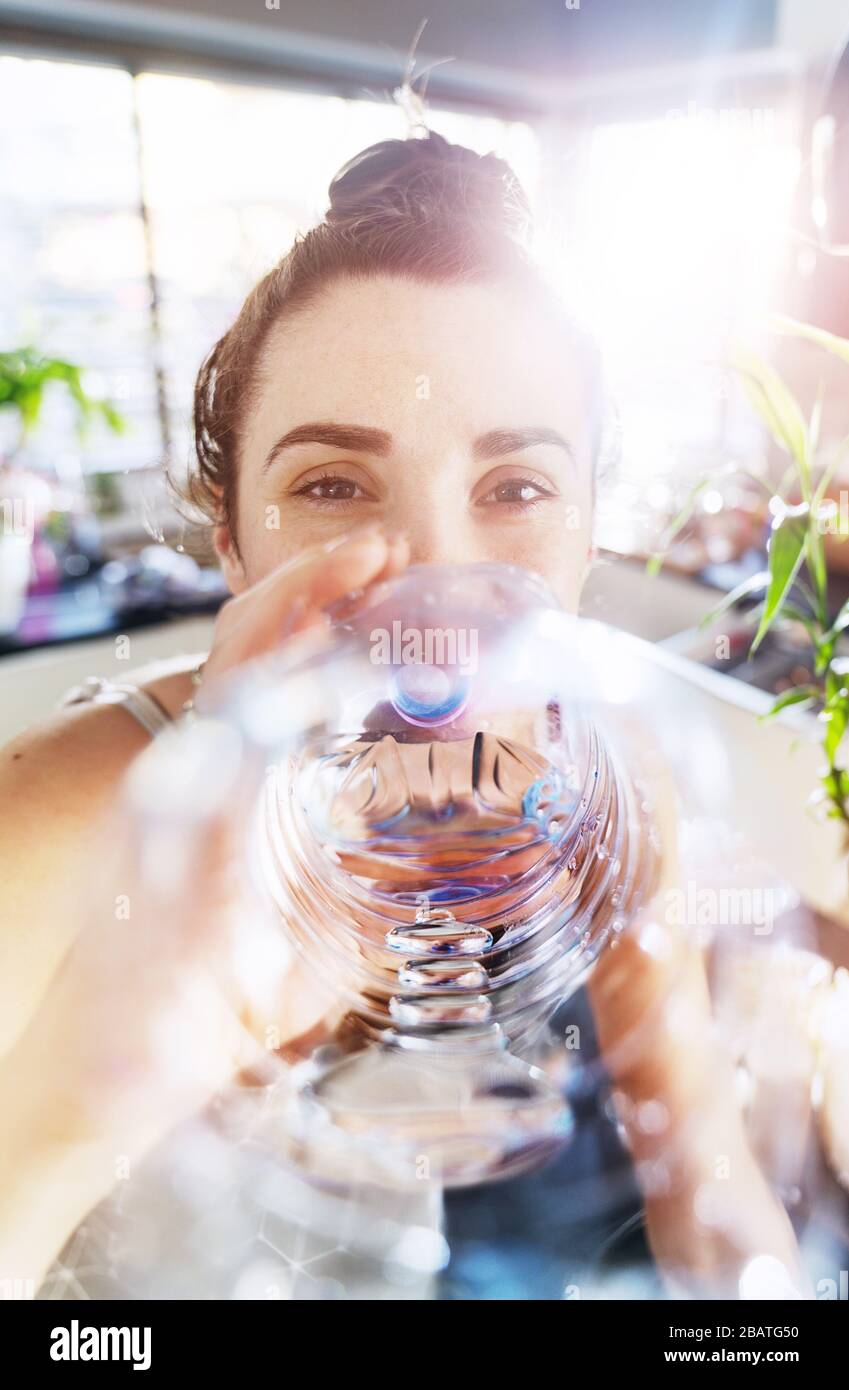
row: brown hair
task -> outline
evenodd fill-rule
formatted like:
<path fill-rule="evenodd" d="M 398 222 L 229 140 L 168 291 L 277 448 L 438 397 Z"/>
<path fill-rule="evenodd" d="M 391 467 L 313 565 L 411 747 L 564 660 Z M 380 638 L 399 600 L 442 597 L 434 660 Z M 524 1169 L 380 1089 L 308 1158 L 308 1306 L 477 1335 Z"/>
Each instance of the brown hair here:
<path fill-rule="evenodd" d="M 493 154 L 481 156 L 430 131 L 424 137 L 380 142 L 355 155 L 334 177 L 329 188 L 330 206 L 322 222 L 305 234 L 249 294 L 233 326 L 217 341 L 200 368 L 193 397 L 196 462 L 180 495 L 210 520 L 227 526 L 236 545 L 237 455 L 242 424 L 257 385 L 257 367 L 269 333 L 284 315 L 309 304 L 334 278 L 398 275 L 429 283 L 480 283 L 507 279 L 525 281 L 530 294 L 544 289 L 544 280 L 530 259 L 531 214 L 526 194 L 509 165 Z M 601 382 L 593 348 L 584 341 L 584 367 L 592 384 Z"/>

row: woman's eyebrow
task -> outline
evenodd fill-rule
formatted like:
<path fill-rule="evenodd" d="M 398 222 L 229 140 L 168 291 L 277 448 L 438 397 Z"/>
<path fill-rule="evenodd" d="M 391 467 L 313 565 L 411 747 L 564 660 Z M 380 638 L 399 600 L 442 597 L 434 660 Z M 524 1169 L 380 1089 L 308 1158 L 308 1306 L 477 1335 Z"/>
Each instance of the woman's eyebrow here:
<path fill-rule="evenodd" d="M 317 443 L 341 449 L 347 449 L 379 456 L 388 456 L 392 447 L 392 436 L 387 432 L 376 428 L 328 422 L 312 422 L 295 427 L 277 441 L 268 454 L 262 469 L 263 473 L 267 471 L 280 453 L 288 447 L 306 443 Z"/>
<path fill-rule="evenodd" d="M 473 445 L 475 457 L 482 460 L 488 460 L 516 452 L 535 445 L 552 445 L 564 449 L 574 461 L 574 451 L 568 440 L 554 429 L 542 427 L 528 427 L 512 429 L 496 429 L 478 437 Z"/>
<path fill-rule="evenodd" d="M 393 444 L 392 435 L 386 431 L 372 427 L 330 422 L 311 422 L 293 428 L 277 441 L 267 455 L 262 471 L 266 472 L 284 449 L 306 443 L 315 443 L 385 457 L 391 453 Z M 552 445 L 562 448 L 574 459 L 574 452 L 570 443 L 558 431 L 545 427 L 526 427 L 510 429 L 496 429 L 479 436 L 473 443 L 473 455 L 480 460 L 489 460 L 510 454 L 535 445 Z"/>

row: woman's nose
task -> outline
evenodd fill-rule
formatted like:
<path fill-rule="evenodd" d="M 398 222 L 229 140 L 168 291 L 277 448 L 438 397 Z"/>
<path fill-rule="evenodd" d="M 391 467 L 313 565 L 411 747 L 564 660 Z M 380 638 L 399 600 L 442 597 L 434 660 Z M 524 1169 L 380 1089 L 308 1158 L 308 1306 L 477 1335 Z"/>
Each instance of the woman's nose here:
<path fill-rule="evenodd" d="M 473 553 L 474 541 L 469 523 L 465 517 L 463 503 L 458 498 L 455 503 L 432 507 L 424 503 L 411 509 L 411 514 L 399 522 L 399 528 L 407 532 L 410 548 L 410 563 L 415 564 L 441 564 L 454 563 L 477 558 Z"/>

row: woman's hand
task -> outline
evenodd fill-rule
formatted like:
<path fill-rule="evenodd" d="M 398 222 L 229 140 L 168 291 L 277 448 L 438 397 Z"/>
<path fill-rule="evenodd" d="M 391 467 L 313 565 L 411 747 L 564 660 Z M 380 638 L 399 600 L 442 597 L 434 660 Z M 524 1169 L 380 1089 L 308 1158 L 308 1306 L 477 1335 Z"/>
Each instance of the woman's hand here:
<path fill-rule="evenodd" d="M 326 609 L 347 596 L 399 573 L 409 561 L 408 546 L 405 537 L 387 537 L 376 528 L 365 528 L 321 546 L 309 548 L 221 607 L 216 623 L 213 644 L 204 667 L 203 684 L 194 705 L 202 712 L 215 685 L 244 663 L 271 650 L 296 633 L 327 621 Z"/>

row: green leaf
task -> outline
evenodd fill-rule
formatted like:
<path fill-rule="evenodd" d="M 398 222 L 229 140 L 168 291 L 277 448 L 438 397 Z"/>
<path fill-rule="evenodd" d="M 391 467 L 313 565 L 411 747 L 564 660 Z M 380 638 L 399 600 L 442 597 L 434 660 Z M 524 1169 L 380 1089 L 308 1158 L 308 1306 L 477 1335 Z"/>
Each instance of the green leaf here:
<path fill-rule="evenodd" d="M 782 616 L 796 622 L 803 624 L 811 636 L 812 641 L 820 642 L 820 634 L 817 628 L 815 618 L 807 614 L 794 604 L 787 601 L 782 605 Z"/>
<path fill-rule="evenodd" d="M 816 675 L 822 676 L 833 654 L 833 641 L 829 640 L 828 636 L 823 634 L 817 619 L 805 613 L 795 605 L 785 600 L 781 609 L 781 617 L 802 624 L 808 635 L 814 656 Z"/>
<path fill-rule="evenodd" d="M 808 441 L 809 457 L 813 459 L 819 444 L 821 428 L 824 393 L 824 386 L 822 380 L 818 384 L 816 397 L 808 426 Z"/>
<path fill-rule="evenodd" d="M 770 577 L 769 570 L 759 572 L 743 581 L 725 595 L 719 603 L 703 617 L 699 624 L 700 629 L 706 627 L 735 605 L 742 598 L 767 587 Z"/>
<path fill-rule="evenodd" d="M 129 427 L 129 421 L 117 409 L 110 401 L 104 401 L 100 403 L 100 411 L 109 429 L 118 434 L 122 434 L 126 433 Z"/>
<path fill-rule="evenodd" d="M 805 702 L 810 702 L 818 698 L 821 693 L 817 687 L 810 685 L 794 688 L 784 693 L 776 699 L 769 711 L 759 717 L 760 722 L 767 721 L 789 706 Z"/>
<path fill-rule="evenodd" d="M 808 512 L 805 508 L 788 510 L 774 524 L 769 551 L 769 570 L 770 580 L 763 613 L 750 653 L 750 657 L 754 655 L 767 632 L 780 612 L 782 604 L 791 589 L 803 559 L 808 528 L 807 524 Z"/>
<path fill-rule="evenodd" d="M 806 551 L 809 570 L 813 577 L 818 601 L 816 606 L 823 625 L 827 622 L 827 579 L 823 541 L 823 537 L 813 525 L 807 528 L 806 545 Z"/>
<path fill-rule="evenodd" d="M 56 383 L 67 390 L 75 404 L 78 434 L 82 438 L 93 417 L 99 415 L 110 429 L 117 433 L 125 430 L 127 423 L 111 402 L 97 399 L 85 390 L 83 368 L 62 359 L 45 357 L 32 346 L 0 353 L 0 406 L 18 411 L 23 435 L 31 433 L 39 422 L 46 388 L 49 383 Z"/>
<path fill-rule="evenodd" d="M 808 451 L 807 430 L 804 416 L 798 402 L 775 369 L 767 361 L 736 344 L 732 351 L 731 364 L 740 377 L 744 391 L 751 404 L 778 445 L 794 459 L 807 496 Z"/>
<path fill-rule="evenodd" d="M 770 324 L 775 332 L 782 335 L 799 337 L 812 342 L 849 364 L 849 340 L 835 335 L 789 316 L 778 314 L 771 316 Z"/>
<path fill-rule="evenodd" d="M 832 763 L 844 736 L 849 718 L 845 699 L 835 702 L 832 706 L 827 708 L 820 717 L 826 724 L 826 731 L 823 743 L 825 753 L 830 763 Z"/>
<path fill-rule="evenodd" d="M 849 625 L 849 599 L 847 599 L 840 609 L 831 627 L 826 635 L 828 639 L 835 637 L 845 630 Z"/>
<path fill-rule="evenodd" d="M 703 476 L 692 488 L 679 512 L 670 523 L 661 538 L 659 550 L 649 557 L 646 567 L 648 575 L 656 577 L 664 562 L 668 549 L 690 519 L 704 490 L 721 475 Z"/>
<path fill-rule="evenodd" d="M 845 439 L 824 471 L 818 483 L 812 502 L 812 510 L 818 510 L 824 499 L 828 487 L 831 482 L 838 467 L 843 460 L 849 447 L 849 439 Z"/>

